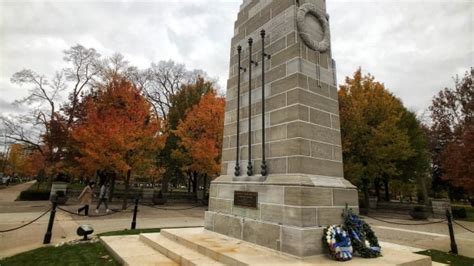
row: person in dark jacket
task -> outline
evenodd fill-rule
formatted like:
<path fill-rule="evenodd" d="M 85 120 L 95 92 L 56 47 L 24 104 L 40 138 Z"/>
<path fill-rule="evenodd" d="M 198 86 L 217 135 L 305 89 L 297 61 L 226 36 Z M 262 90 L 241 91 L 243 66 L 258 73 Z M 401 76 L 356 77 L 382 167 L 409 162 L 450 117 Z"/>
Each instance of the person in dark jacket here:
<path fill-rule="evenodd" d="M 110 191 L 110 187 L 108 182 L 107 182 L 103 184 L 100 189 L 99 198 L 98 204 L 95 211 L 97 213 L 99 213 L 99 209 L 101 204 L 104 203 L 106 209 L 106 213 L 110 213 L 110 209 L 108 207 L 108 200 Z"/>

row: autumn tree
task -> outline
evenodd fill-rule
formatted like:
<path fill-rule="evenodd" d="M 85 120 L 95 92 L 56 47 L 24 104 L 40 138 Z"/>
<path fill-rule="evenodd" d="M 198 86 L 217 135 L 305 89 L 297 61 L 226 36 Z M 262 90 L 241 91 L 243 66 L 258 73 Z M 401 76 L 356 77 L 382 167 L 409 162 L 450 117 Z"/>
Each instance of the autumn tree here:
<path fill-rule="evenodd" d="M 195 181 L 199 178 L 203 178 L 204 189 L 206 189 L 208 178 L 213 178 L 217 176 L 220 170 L 224 119 L 224 114 L 225 100 L 212 90 L 204 95 L 198 103 L 188 110 L 185 118 L 179 124 L 175 133 L 179 139 L 178 144 L 180 148 L 174 151 L 173 156 L 177 157 L 186 162 L 183 166 L 183 170 L 188 173 Z"/>
<path fill-rule="evenodd" d="M 413 155 L 413 150 L 410 146 L 410 141 L 406 130 L 399 125 L 405 111 L 401 102 L 385 89 L 385 85 L 379 82 L 370 74 L 363 76 L 360 68 L 352 78 L 347 77 L 344 84 L 340 86 L 339 95 L 341 129 L 344 164 L 344 176 L 356 184 L 363 190 L 366 207 L 369 202 L 369 187 L 372 183 L 378 195 L 380 183 L 384 181 L 388 183 L 390 179 L 400 176 L 399 161 L 405 161 Z"/>
<path fill-rule="evenodd" d="M 212 81 L 207 81 L 203 78 L 199 77 L 196 82 L 183 85 L 176 95 L 171 96 L 171 107 L 169 111 L 163 131 L 166 138 L 165 146 L 158 156 L 159 161 L 158 165 L 164 167 L 166 170 L 163 177 L 162 184 L 163 193 L 168 191 L 168 184 L 171 178 L 178 180 L 186 178 L 194 179 L 182 171 L 186 161 L 181 160 L 181 157 L 172 156 L 174 151 L 180 148 L 178 144 L 180 139 L 175 132 L 180 122 L 185 119 L 186 114 L 190 108 L 199 103 L 202 96 L 209 92 L 214 90 Z"/>
<path fill-rule="evenodd" d="M 446 88 L 440 91 L 433 99 L 432 104 L 429 108 L 431 116 L 430 134 L 433 166 L 433 181 L 434 189 L 441 190 L 446 187 L 450 188 L 450 196 L 452 197 L 455 188 L 461 188 L 472 195 L 474 194 L 474 160 L 472 155 L 474 151 L 473 133 L 474 129 L 474 91 L 473 82 L 474 70 L 472 70 L 470 75 L 467 71 L 462 78 L 456 77 L 454 80 L 454 89 Z"/>
<path fill-rule="evenodd" d="M 99 87 L 85 99 L 86 118 L 81 123 L 75 126 L 72 135 L 79 145 L 80 156 L 77 160 L 80 166 L 92 173 L 98 170 L 107 169 L 115 171 L 119 177 L 123 179 L 125 184 L 125 194 L 122 207 L 126 209 L 132 172 L 139 167 L 154 163 L 154 154 L 160 149 L 161 143 L 159 134 L 160 122 L 158 118 L 151 113 L 151 106 L 136 87 L 126 79 L 120 77 L 116 77 L 109 82 Z"/>

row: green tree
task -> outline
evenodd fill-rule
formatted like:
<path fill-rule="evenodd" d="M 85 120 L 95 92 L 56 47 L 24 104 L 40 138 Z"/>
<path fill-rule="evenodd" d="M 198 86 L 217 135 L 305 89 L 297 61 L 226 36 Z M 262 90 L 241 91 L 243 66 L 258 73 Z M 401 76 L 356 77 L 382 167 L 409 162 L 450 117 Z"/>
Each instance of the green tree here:
<path fill-rule="evenodd" d="M 400 100 L 386 90 L 384 84 L 379 82 L 370 74 L 362 76 L 362 72 L 359 68 L 352 78 L 346 77 L 345 84 L 340 86 L 339 95 L 341 128 L 344 164 L 344 175 L 351 181 L 357 184 L 363 190 L 366 207 L 369 203 L 369 185 L 373 184 L 377 193 L 381 181 L 391 179 L 400 175 L 401 171 L 397 167 L 399 161 L 405 161 L 413 154 L 413 150 L 410 146 L 410 141 L 406 129 L 401 128 L 399 124 L 404 113 L 404 108 Z"/>
<path fill-rule="evenodd" d="M 412 155 L 406 160 L 399 160 L 397 167 L 401 173 L 399 179 L 408 183 L 416 183 L 419 201 L 426 203 L 428 202 L 428 197 L 427 184 L 430 177 L 430 156 L 428 142 L 428 137 L 426 132 L 426 128 L 423 127 L 421 123 L 416 117 L 416 113 L 406 110 L 405 110 L 400 121 L 399 126 L 402 129 L 406 129 L 409 139 L 410 146 L 413 151 Z M 385 190 L 386 193 L 385 198 L 388 202 L 389 198 L 388 191 L 388 183 L 385 182 L 386 185 Z"/>

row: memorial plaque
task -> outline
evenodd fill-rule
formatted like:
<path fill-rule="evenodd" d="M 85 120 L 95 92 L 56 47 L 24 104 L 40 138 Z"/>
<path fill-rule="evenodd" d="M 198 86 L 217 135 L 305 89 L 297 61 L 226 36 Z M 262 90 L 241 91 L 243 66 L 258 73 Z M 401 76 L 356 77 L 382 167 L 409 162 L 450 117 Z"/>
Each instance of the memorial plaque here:
<path fill-rule="evenodd" d="M 258 197 L 258 193 L 257 192 L 243 191 L 234 191 L 234 206 L 237 206 L 251 208 L 257 208 Z"/>

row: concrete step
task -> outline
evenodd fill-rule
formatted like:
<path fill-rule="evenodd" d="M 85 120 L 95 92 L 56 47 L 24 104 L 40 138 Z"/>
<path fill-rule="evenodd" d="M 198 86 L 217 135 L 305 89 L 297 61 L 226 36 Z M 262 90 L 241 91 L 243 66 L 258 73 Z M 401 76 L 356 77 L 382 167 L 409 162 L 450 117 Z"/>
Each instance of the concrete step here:
<path fill-rule="evenodd" d="M 195 250 L 226 265 L 289 265 L 297 262 L 294 258 L 282 255 L 276 251 L 259 246 L 240 240 L 199 228 L 183 228 L 179 229 L 163 229 L 159 234 L 190 249 Z"/>
<path fill-rule="evenodd" d="M 101 237 L 102 242 L 118 261 L 124 265 L 315 265 L 319 264 L 330 265 L 340 265 L 341 263 L 334 260 L 323 254 L 302 259 L 244 241 L 209 231 L 202 228 L 162 229 L 160 233 L 143 234 L 139 236 L 123 236 Z M 419 266 L 432 265 L 430 257 L 416 254 L 408 247 L 390 244 L 382 242 L 382 256 L 374 259 L 367 259 L 356 257 L 344 263 L 350 265 L 402 265 L 407 266 L 414 265 Z"/>
<path fill-rule="evenodd" d="M 134 265 L 141 265 L 150 266 L 154 265 L 173 266 L 180 265 L 139 240 L 139 235 L 132 235 L 130 236 L 114 236 L 100 237 L 100 239 L 106 248 L 120 264 L 133 266 Z"/>
<path fill-rule="evenodd" d="M 225 265 L 207 256 L 182 245 L 164 236 L 159 233 L 147 233 L 145 234 L 141 234 L 139 238 L 144 243 L 151 247 L 180 265 L 221 265 Z"/>
<path fill-rule="evenodd" d="M 180 229 L 163 229 L 160 233 L 162 236 L 198 252 L 214 259 L 227 265 L 314 265 L 318 264 L 333 265 L 340 264 L 340 262 L 335 261 L 325 255 L 312 256 L 303 260 L 287 255 L 283 253 L 255 245 L 251 243 L 205 230 L 202 228 L 184 228 Z M 431 265 L 431 258 L 423 255 L 415 254 L 407 250 L 403 250 L 399 247 L 395 248 L 391 245 L 382 246 L 382 252 L 383 256 L 375 259 L 367 259 L 355 257 L 350 261 L 343 263 L 353 265 L 416 265 L 418 266 Z"/>

